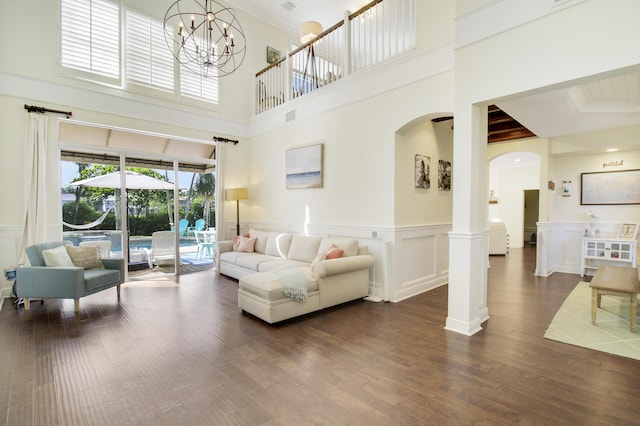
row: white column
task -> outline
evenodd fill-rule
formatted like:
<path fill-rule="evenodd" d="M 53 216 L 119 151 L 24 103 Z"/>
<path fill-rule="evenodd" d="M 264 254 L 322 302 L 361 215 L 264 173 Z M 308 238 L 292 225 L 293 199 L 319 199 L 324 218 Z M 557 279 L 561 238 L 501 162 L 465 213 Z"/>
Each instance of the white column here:
<path fill-rule="evenodd" d="M 455 108 L 454 151 L 452 167 L 453 181 L 453 222 L 450 234 L 448 315 L 445 329 L 467 335 L 472 335 L 481 330 L 481 323 L 488 320 L 487 295 L 488 240 L 486 203 L 488 199 L 487 178 L 487 106 L 470 105 L 462 101 Z"/>

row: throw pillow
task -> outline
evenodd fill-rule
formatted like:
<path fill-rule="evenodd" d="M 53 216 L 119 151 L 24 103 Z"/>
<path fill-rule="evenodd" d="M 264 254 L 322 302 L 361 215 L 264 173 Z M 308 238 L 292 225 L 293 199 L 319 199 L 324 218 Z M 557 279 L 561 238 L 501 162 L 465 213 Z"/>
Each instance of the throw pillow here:
<path fill-rule="evenodd" d="M 333 244 L 325 251 L 320 250 L 316 256 L 311 263 L 311 270 L 313 271 L 318 263 L 323 260 L 334 259 L 338 258 L 343 257 L 344 251 L 340 249 L 334 244 Z"/>
<path fill-rule="evenodd" d="M 54 248 L 41 251 L 46 266 L 68 266 L 73 267 L 74 265 L 65 248 L 65 246 L 61 246 Z"/>
<path fill-rule="evenodd" d="M 66 250 L 74 265 L 78 267 L 82 267 L 86 270 L 93 269 L 104 269 L 104 266 L 99 256 L 100 252 L 98 246 L 86 246 L 82 247 L 66 246 Z"/>
<path fill-rule="evenodd" d="M 257 238 L 254 237 L 252 238 L 241 237 L 240 240 L 237 252 L 247 252 L 251 253 L 254 252 L 254 249 Z"/>
<path fill-rule="evenodd" d="M 343 257 L 345 251 L 335 246 L 335 244 L 330 247 L 331 248 L 327 251 L 326 258 L 327 259 L 335 259 Z"/>
<path fill-rule="evenodd" d="M 232 237 L 232 247 L 233 251 L 238 251 L 238 249 L 240 242 L 241 236 L 237 235 L 236 235 Z M 248 238 L 251 236 L 247 233 L 248 234 L 244 234 L 243 237 Z"/>

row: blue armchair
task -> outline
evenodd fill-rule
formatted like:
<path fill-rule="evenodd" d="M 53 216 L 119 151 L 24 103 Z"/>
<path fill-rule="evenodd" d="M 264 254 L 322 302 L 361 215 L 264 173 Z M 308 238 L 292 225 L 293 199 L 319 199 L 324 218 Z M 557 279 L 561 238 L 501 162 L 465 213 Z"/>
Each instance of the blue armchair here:
<path fill-rule="evenodd" d="M 57 267 L 46 266 L 42 251 L 70 244 L 69 242 L 59 241 L 31 245 L 24 250 L 31 265 L 17 268 L 17 296 L 24 299 L 25 311 L 30 309 L 29 298 L 50 298 L 75 299 L 75 312 L 79 311 L 79 298 L 116 286 L 118 299 L 120 295 L 120 285 L 124 279 L 125 269 L 124 260 L 115 258 L 107 259 L 101 259 L 105 269 L 92 269 L 86 270 L 81 267 Z"/>

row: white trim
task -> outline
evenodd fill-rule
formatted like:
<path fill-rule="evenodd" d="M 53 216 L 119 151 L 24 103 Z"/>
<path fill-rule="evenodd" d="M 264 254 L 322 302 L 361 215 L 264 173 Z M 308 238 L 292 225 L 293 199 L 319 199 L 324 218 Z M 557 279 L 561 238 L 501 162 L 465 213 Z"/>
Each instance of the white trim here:
<path fill-rule="evenodd" d="M 95 112 L 129 117 L 137 119 L 194 129 L 237 137 L 249 137 L 249 128 L 247 123 L 213 117 L 211 111 L 194 108 L 186 105 L 173 102 L 164 102 L 159 99 L 155 102 L 135 98 L 135 94 L 127 93 L 118 89 L 109 90 L 107 87 L 103 93 L 92 90 L 14 75 L 0 72 L 0 95 L 5 95 L 21 99 L 29 99 L 35 102 L 62 105 L 69 108 L 80 107 L 84 110 Z"/>

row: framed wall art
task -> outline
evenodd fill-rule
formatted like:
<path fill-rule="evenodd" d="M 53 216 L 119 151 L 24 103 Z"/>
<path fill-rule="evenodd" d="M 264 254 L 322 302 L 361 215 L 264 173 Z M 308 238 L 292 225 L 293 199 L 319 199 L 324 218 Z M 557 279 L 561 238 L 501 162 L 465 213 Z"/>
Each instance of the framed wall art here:
<path fill-rule="evenodd" d="M 581 205 L 613 205 L 640 204 L 640 170 L 628 170 L 604 172 L 581 173 Z"/>
<path fill-rule="evenodd" d="M 622 225 L 621 223 L 618 233 L 617 238 L 622 239 L 635 239 L 636 237 L 637 232 L 638 228 L 638 224 L 634 223 L 623 223 Z"/>
<path fill-rule="evenodd" d="M 266 56 L 267 61 L 270 65 L 271 64 L 275 63 L 280 60 L 281 52 L 272 47 L 268 46 L 267 45 Z"/>
<path fill-rule="evenodd" d="M 430 157 L 418 154 L 415 154 L 415 188 L 430 189 Z"/>
<path fill-rule="evenodd" d="M 451 171 L 452 169 L 451 162 L 443 160 L 439 160 L 438 167 L 438 189 L 444 191 L 451 191 Z"/>
<path fill-rule="evenodd" d="M 288 149 L 286 152 L 286 189 L 293 189 L 323 188 L 323 143 L 318 143 L 311 145 Z"/>

